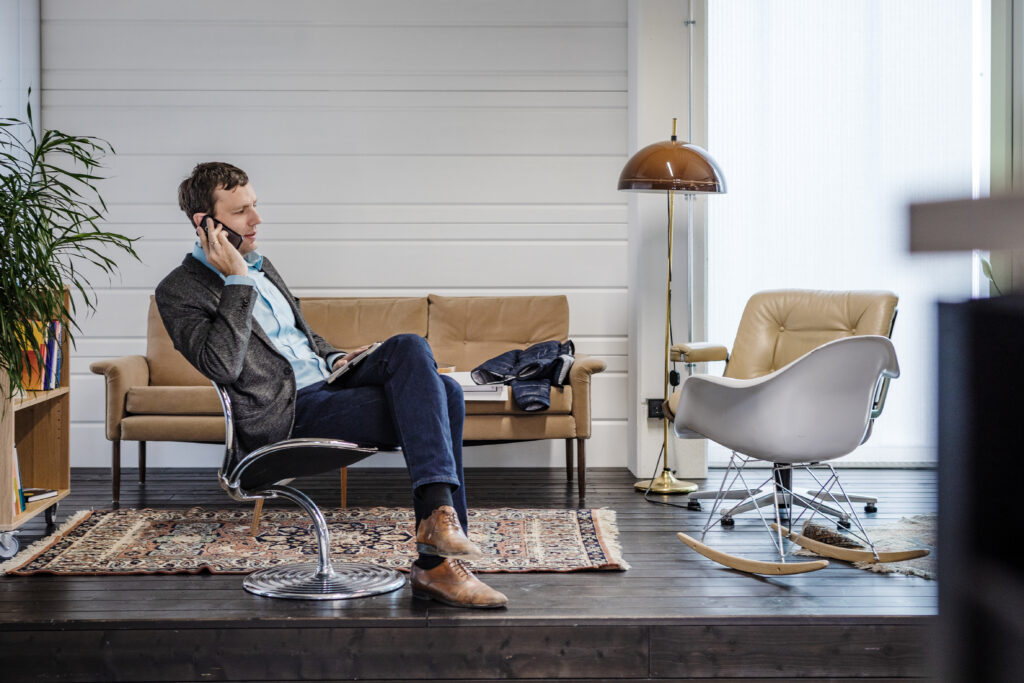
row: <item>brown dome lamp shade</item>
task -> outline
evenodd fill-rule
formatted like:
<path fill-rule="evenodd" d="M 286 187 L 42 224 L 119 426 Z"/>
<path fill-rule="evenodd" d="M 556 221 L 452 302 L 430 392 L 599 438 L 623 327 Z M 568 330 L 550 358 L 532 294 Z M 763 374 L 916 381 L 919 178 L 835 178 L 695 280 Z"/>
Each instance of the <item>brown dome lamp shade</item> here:
<path fill-rule="evenodd" d="M 726 185 L 724 177 L 716 162 L 707 151 L 697 145 L 677 140 L 674 118 L 672 139 L 646 146 L 631 157 L 621 172 L 618 183 L 618 190 L 659 192 L 671 190 L 686 193 L 726 193 Z"/>

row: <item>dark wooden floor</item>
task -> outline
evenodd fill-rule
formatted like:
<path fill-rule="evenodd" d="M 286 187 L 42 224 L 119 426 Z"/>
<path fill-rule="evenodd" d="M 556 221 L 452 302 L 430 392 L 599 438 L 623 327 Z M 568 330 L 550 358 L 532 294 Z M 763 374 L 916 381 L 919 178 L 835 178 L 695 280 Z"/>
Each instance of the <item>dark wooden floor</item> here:
<path fill-rule="evenodd" d="M 837 562 L 817 573 L 781 578 L 754 577 L 724 569 L 684 547 L 675 537 L 675 531 L 698 532 L 704 514 L 646 503 L 624 468 L 589 471 L 586 506 L 616 509 L 628 571 L 563 574 L 491 574 L 484 579 L 510 597 L 508 610 L 476 612 L 412 600 L 409 588 L 365 600 L 324 603 L 264 599 L 243 592 L 239 575 L 100 577 L 3 577 L 0 581 L 0 679 L 7 681 L 48 680 L 194 681 L 399 679 L 478 680 L 507 678 L 590 680 L 718 678 L 724 680 L 865 678 L 884 681 L 929 676 L 929 633 L 937 613 L 937 582 L 904 576 L 874 574 Z M 475 469 L 466 472 L 471 507 L 575 507 L 579 502 L 561 470 Z M 928 470 L 853 470 L 844 470 L 846 490 L 870 492 L 879 497 L 879 512 L 867 517 L 872 526 L 937 509 L 935 472 Z M 214 470 L 151 470 L 144 489 L 134 482 L 134 470 L 125 471 L 121 504 L 140 507 L 221 506 L 231 503 L 216 484 Z M 350 473 L 349 506 L 404 504 L 409 491 L 405 471 L 356 469 Z M 71 496 L 61 503 L 61 521 L 73 510 L 109 507 L 109 479 L 105 470 L 74 470 Z M 743 519 L 715 540 L 719 548 L 770 559 L 770 541 Z M 338 505 L 336 476 L 298 482 L 322 505 Z M 42 520 L 24 528 L 23 546 L 44 534 Z"/>

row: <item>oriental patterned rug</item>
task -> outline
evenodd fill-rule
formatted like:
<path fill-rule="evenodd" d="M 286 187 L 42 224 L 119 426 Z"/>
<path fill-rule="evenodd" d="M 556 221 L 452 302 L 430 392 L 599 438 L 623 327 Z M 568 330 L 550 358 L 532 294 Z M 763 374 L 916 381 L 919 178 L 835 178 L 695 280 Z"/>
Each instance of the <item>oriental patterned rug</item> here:
<path fill-rule="evenodd" d="M 257 536 L 250 535 L 251 509 L 196 508 L 188 509 L 130 509 L 79 512 L 56 533 L 27 548 L 0 567 L 0 573 L 19 575 L 43 573 L 66 575 L 109 575 L 198 573 L 245 573 L 280 564 L 316 561 L 316 543 L 309 520 L 300 509 L 264 508 Z M 614 510 L 511 509 L 478 509 L 470 511 L 470 537 L 482 548 L 485 558 L 469 563 L 475 572 L 567 572 L 583 570 L 624 570 L 630 568 L 621 556 Z M 331 532 L 333 561 L 367 562 L 406 571 L 416 556 L 412 509 L 378 507 L 323 510 Z"/>

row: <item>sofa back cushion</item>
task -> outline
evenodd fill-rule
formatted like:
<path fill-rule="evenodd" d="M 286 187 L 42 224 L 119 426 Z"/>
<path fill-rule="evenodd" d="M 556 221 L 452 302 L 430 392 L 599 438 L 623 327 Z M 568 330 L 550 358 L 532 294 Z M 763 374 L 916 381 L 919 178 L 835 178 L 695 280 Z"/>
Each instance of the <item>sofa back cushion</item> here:
<path fill-rule="evenodd" d="M 313 331 L 320 335 L 338 349 L 348 350 L 402 333 L 427 335 L 427 299 L 422 297 L 373 298 L 309 297 L 299 301 L 303 315 Z"/>
<path fill-rule="evenodd" d="M 147 332 L 147 348 L 146 357 L 149 365 L 151 386 L 211 386 L 210 381 L 194 368 L 184 356 L 175 349 L 159 314 L 155 301 L 155 297 L 151 295 L 148 317 Z"/>
<path fill-rule="evenodd" d="M 523 349 L 535 343 L 550 340 L 566 341 L 569 333 L 569 308 L 566 296 L 518 296 L 448 297 L 430 294 L 429 298 L 429 328 L 426 336 L 439 363 L 455 365 L 457 370 L 468 371 L 485 361 L 513 348 Z"/>

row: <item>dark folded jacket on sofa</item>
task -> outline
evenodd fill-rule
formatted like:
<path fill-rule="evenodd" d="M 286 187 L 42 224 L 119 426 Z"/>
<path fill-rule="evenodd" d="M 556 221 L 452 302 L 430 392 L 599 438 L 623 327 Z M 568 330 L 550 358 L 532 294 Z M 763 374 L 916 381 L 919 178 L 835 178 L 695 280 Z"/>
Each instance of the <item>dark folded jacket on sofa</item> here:
<path fill-rule="evenodd" d="M 570 340 L 564 343 L 552 340 L 535 344 L 524 350 L 514 349 L 506 352 L 481 364 L 471 372 L 472 379 L 479 384 L 506 383 L 511 386 L 514 400 L 518 408 L 525 411 L 541 411 L 550 407 L 550 391 L 552 386 L 560 387 L 568 382 L 569 372 L 574 361 L 574 343 Z"/>

